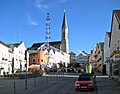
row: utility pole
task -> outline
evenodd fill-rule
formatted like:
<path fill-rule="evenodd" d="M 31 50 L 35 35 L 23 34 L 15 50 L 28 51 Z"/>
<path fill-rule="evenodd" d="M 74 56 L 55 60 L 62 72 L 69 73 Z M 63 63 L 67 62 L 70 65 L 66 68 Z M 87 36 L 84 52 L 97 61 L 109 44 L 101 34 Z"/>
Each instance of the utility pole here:
<path fill-rule="evenodd" d="M 16 33 L 17 41 L 18 43 L 18 28 L 15 26 Z"/>

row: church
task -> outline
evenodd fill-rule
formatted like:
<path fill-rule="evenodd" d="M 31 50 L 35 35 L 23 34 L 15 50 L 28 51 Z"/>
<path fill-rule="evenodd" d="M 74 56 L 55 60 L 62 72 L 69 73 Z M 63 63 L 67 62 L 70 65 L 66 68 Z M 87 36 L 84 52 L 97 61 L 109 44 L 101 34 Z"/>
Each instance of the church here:
<path fill-rule="evenodd" d="M 33 43 L 33 44 L 29 49 L 28 47 L 29 56 L 30 60 L 29 58 L 29 65 L 35 64 L 40 65 L 44 65 L 42 66 L 48 65 L 49 67 L 53 67 L 51 66 L 55 64 L 57 65 L 59 63 L 64 63 L 67 68 L 68 63 L 70 63 L 69 60 L 69 50 L 68 35 L 68 27 L 66 15 L 66 11 L 64 11 L 64 13 L 62 25 L 61 36 L 61 40 L 59 41 L 55 41 L 49 42 L 49 50 L 48 52 L 47 46 L 45 42 L 39 43 Z"/>
<path fill-rule="evenodd" d="M 49 42 L 49 46 L 50 45 L 54 47 L 63 51 L 68 54 L 69 53 L 69 49 L 68 38 L 68 28 L 66 16 L 66 12 L 64 9 L 64 14 L 62 26 L 62 32 L 61 41 L 57 41 Z M 33 50 L 37 50 L 40 46 L 44 44 L 44 42 L 40 43 L 34 43 L 29 49 Z"/>

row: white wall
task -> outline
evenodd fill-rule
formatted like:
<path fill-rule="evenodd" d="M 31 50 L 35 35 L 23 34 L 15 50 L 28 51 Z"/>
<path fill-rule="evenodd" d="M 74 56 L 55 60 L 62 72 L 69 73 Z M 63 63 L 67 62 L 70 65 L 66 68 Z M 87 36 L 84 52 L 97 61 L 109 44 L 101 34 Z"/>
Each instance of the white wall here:
<path fill-rule="evenodd" d="M 6 46 L 0 43 L 0 68 L 3 68 L 5 68 L 1 70 L 1 69 L 0 70 L 0 75 L 4 75 L 3 74 L 4 71 L 6 75 L 7 73 L 10 74 L 12 73 L 12 54 L 13 53 L 9 52 L 9 48 Z"/>
<path fill-rule="evenodd" d="M 51 49 L 49 53 L 49 59 L 50 65 L 49 66 L 50 68 L 53 64 L 53 63 L 57 65 L 57 64 L 61 62 L 64 63 L 65 63 L 65 64 L 67 68 L 68 63 L 70 63 L 70 58 L 69 54 L 67 54 L 64 52 L 62 52 L 57 49 L 55 51 L 55 48 L 53 52 L 53 49 Z"/>
<path fill-rule="evenodd" d="M 23 42 L 17 47 L 12 48 L 14 49 L 13 53 L 14 53 L 13 57 L 14 55 L 14 62 L 13 60 L 14 64 L 14 74 L 19 68 L 20 70 L 20 64 L 21 66 L 21 71 L 26 70 L 25 64 L 26 64 L 25 56 L 25 52 L 26 48 L 24 44 L 24 42 Z M 30 62 L 26 62 L 28 63 Z M 27 64 L 27 65 L 28 65 L 29 64 Z"/>
<path fill-rule="evenodd" d="M 112 31 L 111 40 L 110 49 L 110 53 L 112 53 L 115 49 L 116 51 L 118 46 L 120 51 L 120 31 L 118 22 L 114 14 L 113 18 Z"/>
<path fill-rule="evenodd" d="M 111 63 L 107 61 L 110 59 L 110 50 L 109 43 L 110 39 L 107 33 L 106 33 L 105 37 L 104 46 L 104 64 L 106 64 L 106 72 L 109 76 L 110 72 L 110 64 L 108 63 Z"/>

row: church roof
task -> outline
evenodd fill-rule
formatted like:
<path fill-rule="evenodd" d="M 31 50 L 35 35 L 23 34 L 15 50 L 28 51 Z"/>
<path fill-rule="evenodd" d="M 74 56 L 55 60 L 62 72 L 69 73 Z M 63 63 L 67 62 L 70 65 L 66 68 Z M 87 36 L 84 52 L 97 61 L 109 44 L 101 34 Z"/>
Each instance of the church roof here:
<path fill-rule="evenodd" d="M 114 10 L 114 11 L 116 14 L 117 19 L 120 24 L 120 10 Z"/>
<path fill-rule="evenodd" d="M 43 43 L 34 43 L 29 49 L 33 50 L 37 50 L 40 46 L 44 44 L 46 42 L 41 42 Z M 56 41 L 52 42 L 49 42 L 50 45 L 56 48 L 60 49 L 61 41 Z"/>
<path fill-rule="evenodd" d="M 68 27 L 67 22 L 66 15 L 66 11 L 64 9 L 64 16 L 62 26 L 62 28 L 67 28 Z"/>

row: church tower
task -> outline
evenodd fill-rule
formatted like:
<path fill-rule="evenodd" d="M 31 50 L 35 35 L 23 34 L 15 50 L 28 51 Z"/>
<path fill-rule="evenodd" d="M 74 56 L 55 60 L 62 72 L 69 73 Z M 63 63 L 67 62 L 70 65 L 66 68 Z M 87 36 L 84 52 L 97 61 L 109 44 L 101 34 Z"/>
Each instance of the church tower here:
<path fill-rule="evenodd" d="M 66 16 L 66 11 L 64 9 L 64 16 L 62 26 L 62 35 L 61 46 L 61 50 L 67 53 L 68 54 L 69 53 L 69 49 L 68 38 L 68 28 Z"/>

